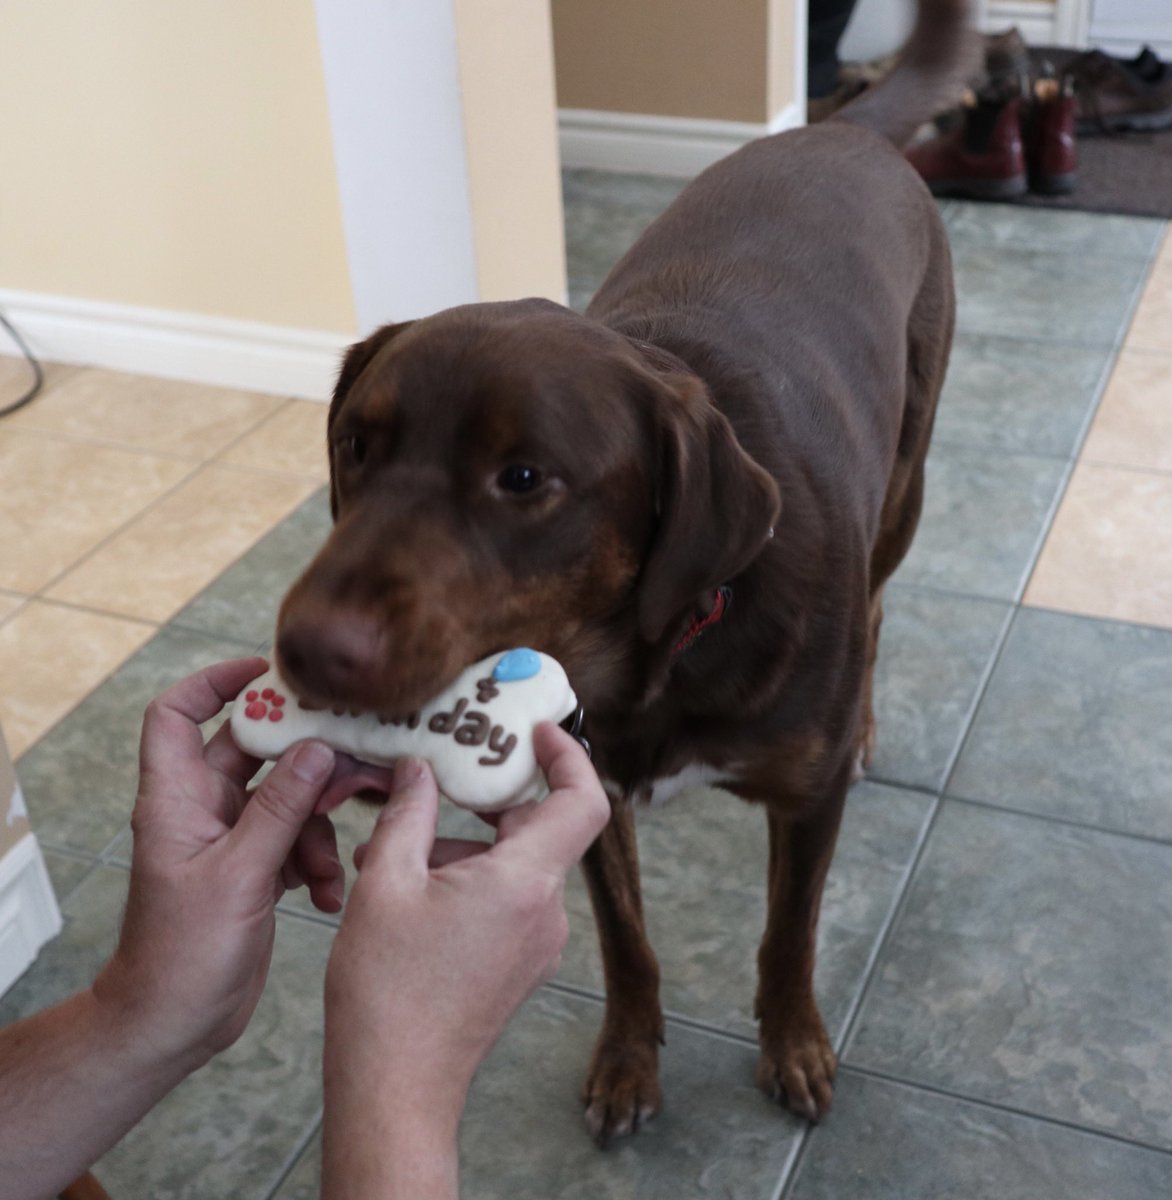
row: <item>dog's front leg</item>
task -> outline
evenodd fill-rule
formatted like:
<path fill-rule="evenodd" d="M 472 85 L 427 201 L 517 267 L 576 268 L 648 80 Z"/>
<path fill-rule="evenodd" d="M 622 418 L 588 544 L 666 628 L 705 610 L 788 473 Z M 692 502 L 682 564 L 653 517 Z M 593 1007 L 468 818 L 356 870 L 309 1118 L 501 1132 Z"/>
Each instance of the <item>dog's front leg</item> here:
<path fill-rule="evenodd" d="M 587 1125 L 598 1146 L 605 1146 L 612 1138 L 635 1132 L 642 1122 L 660 1110 L 662 1099 L 658 1078 L 658 1046 L 663 1040 L 663 1019 L 659 999 L 659 968 L 645 931 L 640 891 L 636 836 L 630 800 L 612 795 L 612 820 L 585 855 L 582 864 L 599 931 L 606 987 L 605 1018 L 583 1089 Z"/>
<path fill-rule="evenodd" d="M 823 888 L 835 844 L 853 764 L 848 764 L 838 775 L 830 792 L 809 815 L 795 816 L 786 804 L 766 801 L 770 843 L 767 925 L 758 955 L 759 983 L 754 1012 L 759 1020 L 760 1057 L 757 1069 L 757 1083 L 765 1092 L 797 1114 L 816 1121 L 829 1110 L 837 1061 L 815 1002 L 813 987 L 816 929 Z"/>

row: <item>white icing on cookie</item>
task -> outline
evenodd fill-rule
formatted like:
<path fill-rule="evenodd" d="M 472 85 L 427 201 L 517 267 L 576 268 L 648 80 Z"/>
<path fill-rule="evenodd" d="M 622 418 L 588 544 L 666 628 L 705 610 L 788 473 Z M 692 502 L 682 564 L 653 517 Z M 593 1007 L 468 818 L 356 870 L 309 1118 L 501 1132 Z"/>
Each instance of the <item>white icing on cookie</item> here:
<path fill-rule="evenodd" d="M 392 724 L 370 714 L 355 716 L 303 709 L 293 692 L 273 669 L 251 683 L 234 703 L 230 721 L 233 738 L 241 749 L 260 758 L 275 759 L 298 740 L 318 738 L 338 750 L 375 765 L 386 766 L 408 754 L 429 760 L 441 792 L 459 806 L 475 811 L 497 811 L 544 796 L 549 789 L 533 752 L 532 730 L 541 720 L 563 721 L 578 705 L 561 664 L 546 655 L 525 648 L 491 656 L 467 668 L 451 685 L 418 712 Z"/>

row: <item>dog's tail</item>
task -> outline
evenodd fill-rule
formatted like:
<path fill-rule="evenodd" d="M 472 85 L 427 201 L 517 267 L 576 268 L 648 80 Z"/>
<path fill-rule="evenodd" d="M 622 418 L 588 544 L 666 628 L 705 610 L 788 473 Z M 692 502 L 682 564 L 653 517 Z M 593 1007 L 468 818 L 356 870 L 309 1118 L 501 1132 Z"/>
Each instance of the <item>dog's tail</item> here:
<path fill-rule="evenodd" d="M 981 59 L 980 41 L 970 27 L 970 0 L 917 0 L 916 23 L 891 72 L 830 118 L 863 126 L 883 135 L 902 148 L 921 125 L 960 101 L 967 81 L 977 74 Z"/>

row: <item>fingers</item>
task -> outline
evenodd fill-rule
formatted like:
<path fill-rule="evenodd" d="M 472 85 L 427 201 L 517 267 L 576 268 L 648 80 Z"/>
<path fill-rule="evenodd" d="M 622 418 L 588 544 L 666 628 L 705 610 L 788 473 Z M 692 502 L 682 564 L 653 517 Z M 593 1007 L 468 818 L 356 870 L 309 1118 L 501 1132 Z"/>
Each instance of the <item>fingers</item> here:
<path fill-rule="evenodd" d="M 148 706 L 144 718 L 140 750 L 141 769 L 146 773 L 169 773 L 203 750 L 203 742 L 198 726 L 213 717 L 251 680 L 268 668 L 266 661 L 260 657 L 220 663 L 196 673 L 165 691 Z"/>
<path fill-rule="evenodd" d="M 338 855 L 336 835 L 332 822 L 325 815 L 314 815 L 309 818 L 297 837 L 290 857 L 300 880 L 308 886 L 311 900 L 319 911 L 331 913 L 340 911 L 344 895 L 344 871 Z"/>
<path fill-rule="evenodd" d="M 492 848 L 491 843 L 462 839 L 437 838 L 433 844 L 428 863 L 429 868 L 436 869 L 483 854 Z M 367 842 L 355 847 L 353 858 L 355 868 L 361 871 L 366 858 Z"/>
<path fill-rule="evenodd" d="M 281 871 L 331 775 L 334 765 L 334 752 L 321 741 L 303 741 L 287 751 L 250 798 L 230 836 L 242 855 L 247 855 L 249 870 L 257 869 L 276 877 Z"/>
<path fill-rule="evenodd" d="M 550 723 L 542 723 L 534 731 L 534 744 L 538 759 L 550 784 L 551 794 L 541 803 L 522 806 L 502 812 L 498 825 L 499 844 L 565 872 L 578 861 L 605 826 L 610 817 L 610 804 L 586 753 L 565 731 Z"/>
<path fill-rule="evenodd" d="M 389 872 L 394 877 L 425 877 L 435 838 L 439 798 L 434 777 L 428 764 L 418 759 L 407 757 L 396 762 L 391 792 L 387 804 L 381 809 L 371 837 L 365 849 L 363 868 Z"/>

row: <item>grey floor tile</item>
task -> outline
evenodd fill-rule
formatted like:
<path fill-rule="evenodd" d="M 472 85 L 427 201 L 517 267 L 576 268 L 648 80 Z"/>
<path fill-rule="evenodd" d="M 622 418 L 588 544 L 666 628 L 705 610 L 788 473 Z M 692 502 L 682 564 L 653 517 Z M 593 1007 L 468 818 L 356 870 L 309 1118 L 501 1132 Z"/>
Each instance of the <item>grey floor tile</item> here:
<path fill-rule="evenodd" d="M 41 848 L 48 872 L 59 904 L 64 903 L 81 882 L 97 865 L 97 859 L 90 857 L 84 857 L 60 852 L 42 844 Z"/>
<path fill-rule="evenodd" d="M 44 947 L 31 967 L 0 999 L 0 1027 L 57 1003 L 90 984 L 115 949 L 130 875 L 124 870 L 102 866 L 90 873 L 61 905 L 64 924 L 60 935 Z"/>
<path fill-rule="evenodd" d="M 562 172 L 568 276 L 583 289 L 594 290 L 621 256 L 645 229 L 677 196 L 688 181 L 652 176 L 619 174 L 587 170 L 569 170 Z"/>
<path fill-rule="evenodd" d="M 265 1200 L 275 1187 L 288 1160 L 316 1120 L 321 1106 L 322 982 L 333 933 L 329 928 L 289 917 L 281 917 L 266 991 L 244 1035 L 235 1045 L 181 1084 L 95 1166 L 95 1173 L 113 1196 L 150 1196 L 154 1200 L 218 1200 L 226 1196 Z"/>
<path fill-rule="evenodd" d="M 971 1200 L 1149 1200 L 1172 1193 L 1172 1156 L 1074 1130 L 843 1071 L 837 1082 L 834 1111 L 813 1133 L 788 1200 L 905 1200 L 916 1198 Z"/>
<path fill-rule="evenodd" d="M 907 902 L 878 966 L 845 1057 L 846 1063 L 1172 1150 L 1172 1027 L 1168 1020 L 1168 998 L 1172 993 L 1172 847 L 946 801 L 913 881 Z"/>
<path fill-rule="evenodd" d="M 871 775 L 887 781 L 932 789 L 943 787 L 945 774 L 966 726 L 982 677 L 993 656 L 1002 628 L 1011 610 L 1008 604 L 891 585 L 886 589 L 875 686 L 877 747 Z"/>
<path fill-rule="evenodd" d="M 476 1077 L 460 1135 L 461 1195 L 466 1200 L 670 1200 L 717 1197 L 741 1200 L 771 1200 L 803 1125 L 766 1100 L 753 1085 L 754 1048 L 671 1025 L 661 1057 L 666 1109 L 635 1136 L 604 1152 L 596 1149 L 584 1129 L 578 1090 L 602 1011 L 596 1003 L 545 989 L 522 1009 Z M 305 1200 L 316 1195 L 321 1143 L 314 1142 L 278 1193 L 275 1200 Z"/>
<path fill-rule="evenodd" d="M 1051 339 L 1083 345 L 1110 345 L 1116 340 L 1128 315 L 1147 264 L 1141 259 L 1088 255 L 1072 255 L 960 243 L 954 250 L 959 329 L 963 332 Z"/>
<path fill-rule="evenodd" d="M 938 443 L 932 447 L 927 463 L 924 508 L 916 538 L 899 572 L 900 581 L 1002 600 L 1014 600 L 1022 588 L 1066 468 L 1061 460 L 1017 453 L 990 453 L 985 448 Z"/>
<path fill-rule="evenodd" d="M 197 633 L 167 628 L 151 640 L 20 759 L 18 769 L 35 830 L 48 844 L 91 854 L 99 854 L 129 820 L 137 784 L 138 747 L 143 713 L 148 702 L 173 683 L 216 661 L 251 654 L 252 647 Z"/>
<path fill-rule="evenodd" d="M 762 810 L 716 789 L 701 789 L 681 795 L 663 806 L 638 811 L 641 880 L 648 934 L 661 966 L 661 999 L 665 1010 L 750 1038 L 757 1037 L 752 1007 L 756 986 L 756 953 L 765 925 L 768 840 Z M 839 1034 L 858 991 L 884 921 L 894 903 L 930 805 L 929 796 L 865 782 L 852 790 L 825 892 L 819 926 L 816 986 L 824 1020 L 833 1038 Z M 567 887 L 567 908 L 571 918 L 571 936 L 558 980 L 601 993 L 604 987 L 596 932 L 585 884 L 577 873 Z"/>
<path fill-rule="evenodd" d="M 1169 736 L 1169 699 L 1172 695 L 1172 632 L 1024 608 L 1017 615 L 949 786 L 950 794 L 1141 835 L 1172 839 L 1172 740 Z"/>
<path fill-rule="evenodd" d="M 952 245 L 973 245 L 981 247 L 1146 259 L 1153 253 L 1163 233 L 1166 222 L 1154 218 L 1017 207 L 1011 205 L 956 201 L 945 217 Z"/>
<path fill-rule="evenodd" d="M 946 442 L 992 450 L 1070 457 L 1092 404 L 1096 399 L 1112 355 L 1108 347 L 1077 347 L 1055 343 L 959 333 L 955 338 L 944 390 L 938 407 L 934 437 L 937 443 Z"/>
<path fill-rule="evenodd" d="M 177 1088 L 99 1162 L 94 1171 L 114 1196 L 150 1196 L 154 1200 L 173 1198 L 268 1197 L 285 1164 L 320 1109 L 321 998 L 323 973 L 334 931 L 293 917 L 280 919 L 269 981 L 253 1020 L 239 1042 Z M 114 867 L 98 867 L 62 906 L 66 924 L 60 937 L 46 947 L 32 967 L 0 1001 L 0 1025 L 24 1017 L 62 999 L 90 983 L 116 945 L 129 876 Z"/>
<path fill-rule="evenodd" d="M 310 497 L 176 615 L 171 624 L 175 627 L 189 628 L 255 645 L 272 639 L 278 609 L 289 587 L 304 570 L 324 542 L 332 526 L 329 510 L 328 489 L 324 487 Z"/>

